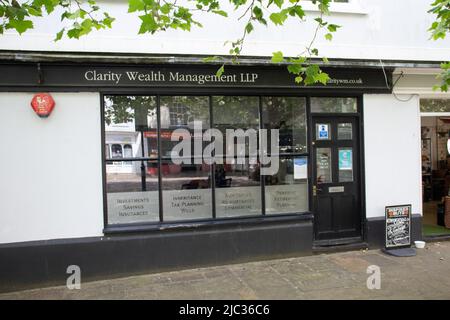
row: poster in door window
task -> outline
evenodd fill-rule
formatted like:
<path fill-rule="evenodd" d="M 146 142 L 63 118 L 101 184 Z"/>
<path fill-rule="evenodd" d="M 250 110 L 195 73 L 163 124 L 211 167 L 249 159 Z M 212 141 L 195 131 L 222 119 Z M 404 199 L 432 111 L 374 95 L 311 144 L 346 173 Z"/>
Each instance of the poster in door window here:
<path fill-rule="evenodd" d="M 352 162 L 352 149 L 339 149 L 339 170 L 351 170 L 353 169 Z"/>

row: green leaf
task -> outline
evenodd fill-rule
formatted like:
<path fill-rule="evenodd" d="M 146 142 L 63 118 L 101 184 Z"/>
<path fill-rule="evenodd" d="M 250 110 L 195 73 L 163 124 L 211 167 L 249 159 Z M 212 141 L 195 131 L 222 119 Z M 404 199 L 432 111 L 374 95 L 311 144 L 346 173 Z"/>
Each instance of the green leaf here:
<path fill-rule="evenodd" d="M 145 7 L 145 3 L 141 0 L 128 0 L 129 8 L 128 6 L 128 11 L 129 13 L 137 11 L 143 11 Z"/>
<path fill-rule="evenodd" d="M 216 75 L 217 77 L 221 77 L 224 72 L 224 65 L 223 65 L 217 70 Z"/>
<path fill-rule="evenodd" d="M 273 52 L 271 61 L 273 62 L 271 63 L 280 63 L 285 61 L 284 56 L 283 58 L 283 53 L 280 51 L 276 51 L 278 52 Z"/>
<path fill-rule="evenodd" d="M 280 13 L 272 13 L 269 17 L 274 24 L 277 25 L 283 25 L 284 22 L 287 18 L 287 14 L 282 12 L 278 12 Z"/>
<path fill-rule="evenodd" d="M 7 25 L 6 26 L 7 29 L 14 29 L 20 34 L 24 33 L 26 30 L 31 29 L 33 28 L 33 24 L 32 21 L 28 20 L 20 20 L 10 19 Z"/>
<path fill-rule="evenodd" d="M 327 33 L 326 35 L 325 33 L 325 39 L 329 41 L 331 41 L 333 37 L 331 33 Z"/>
<path fill-rule="evenodd" d="M 280 8 L 281 8 L 284 2 L 284 0 L 274 0 L 273 2 Z"/>
<path fill-rule="evenodd" d="M 252 23 L 250 22 L 246 25 L 246 29 L 245 27 L 247 33 L 251 33 L 253 30 L 254 29 Z"/>
<path fill-rule="evenodd" d="M 321 84 L 326 85 L 329 79 L 330 79 L 328 75 L 328 74 L 322 72 L 318 74 L 315 77 L 315 81 L 318 82 L 323 83 Z"/>
<path fill-rule="evenodd" d="M 303 68 L 301 64 L 292 64 L 287 67 L 287 68 L 289 72 L 289 73 L 299 75 L 301 72 L 302 74 Z"/>
<path fill-rule="evenodd" d="M 113 27 L 112 26 L 112 24 L 115 20 L 116 19 L 109 16 L 106 16 L 102 21 L 103 24 L 109 28 Z"/>
<path fill-rule="evenodd" d="M 331 32 L 336 32 L 339 27 L 340 29 L 340 26 L 338 25 L 333 24 L 329 24 L 327 27 L 328 31 Z"/>
<path fill-rule="evenodd" d="M 42 12 L 40 8 L 36 8 L 31 6 L 31 7 L 28 8 L 28 13 L 29 11 L 30 15 L 34 16 L 38 16 L 38 17 L 42 16 Z"/>
<path fill-rule="evenodd" d="M 305 15 L 305 13 L 301 6 L 296 5 L 292 7 L 291 6 L 290 13 L 292 16 L 296 15 L 299 17 L 297 18 L 303 19 L 303 18 Z"/>
<path fill-rule="evenodd" d="M 216 14 L 220 15 L 224 17 L 228 17 L 228 16 L 227 12 L 226 12 L 222 10 L 213 10 L 212 12 Z"/>
<path fill-rule="evenodd" d="M 303 81 L 303 77 L 299 75 L 300 76 L 296 76 L 295 78 L 295 82 L 298 84 L 299 84 Z"/>
<path fill-rule="evenodd" d="M 62 37 L 64 33 L 64 29 L 63 29 L 57 33 L 55 38 L 54 40 L 55 42 L 60 40 Z"/>
<path fill-rule="evenodd" d="M 158 24 L 156 23 L 152 14 L 147 14 L 149 15 L 142 15 L 138 17 L 142 20 L 141 26 L 139 31 L 139 35 L 140 34 L 148 32 L 154 33 L 157 29 L 158 28 Z"/>
<path fill-rule="evenodd" d="M 256 19 L 258 20 L 262 19 L 263 15 L 263 13 L 261 9 L 262 8 L 260 8 L 256 6 L 253 9 L 253 13 Z"/>
<path fill-rule="evenodd" d="M 74 29 L 70 29 L 67 33 L 67 35 L 69 38 L 73 38 L 78 39 L 80 36 L 81 29 L 77 28 L 72 28 Z"/>
<path fill-rule="evenodd" d="M 160 9 L 162 13 L 167 15 L 169 12 L 170 14 L 171 6 L 169 3 L 164 4 L 163 7 L 162 5 Z"/>

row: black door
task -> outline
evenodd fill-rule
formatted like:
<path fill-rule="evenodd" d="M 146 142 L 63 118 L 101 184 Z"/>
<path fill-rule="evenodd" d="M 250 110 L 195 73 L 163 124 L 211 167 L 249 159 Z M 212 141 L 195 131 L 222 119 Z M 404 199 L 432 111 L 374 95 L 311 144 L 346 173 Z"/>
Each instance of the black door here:
<path fill-rule="evenodd" d="M 359 161 L 359 137 L 358 118 L 350 116 L 346 117 L 336 116 L 313 116 L 313 199 L 315 238 L 316 243 L 330 244 L 351 242 L 361 240 L 361 211 Z"/>

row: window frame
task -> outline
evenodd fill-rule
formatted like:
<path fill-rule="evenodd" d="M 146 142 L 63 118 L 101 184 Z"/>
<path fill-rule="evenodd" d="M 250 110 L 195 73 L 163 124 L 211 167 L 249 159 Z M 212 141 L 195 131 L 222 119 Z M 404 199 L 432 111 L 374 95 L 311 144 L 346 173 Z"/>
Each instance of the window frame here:
<path fill-rule="evenodd" d="M 108 224 L 107 204 L 106 165 L 109 159 L 106 159 L 104 147 L 102 148 L 103 198 L 104 230 L 105 234 L 113 233 L 132 232 L 178 228 L 189 228 L 198 226 L 228 225 L 271 221 L 310 220 L 313 215 L 312 209 L 313 205 L 312 198 L 312 145 L 311 110 L 310 97 L 351 97 L 357 99 L 357 111 L 353 116 L 360 118 L 362 99 L 362 94 L 358 92 L 335 92 L 331 94 L 323 92 L 311 92 L 297 93 L 290 90 L 274 90 L 270 90 L 266 93 L 262 93 L 258 90 L 236 90 L 232 91 L 212 89 L 211 91 L 197 90 L 178 90 L 174 89 L 160 90 L 156 92 L 128 91 L 122 91 L 100 92 L 101 134 L 103 147 L 105 143 L 104 97 L 110 95 L 133 96 L 152 96 L 156 97 L 158 141 L 158 148 L 160 152 L 160 96 L 209 96 L 210 106 L 211 127 L 214 127 L 212 111 L 212 96 L 257 96 L 259 101 L 260 130 L 263 126 L 262 111 L 262 98 L 267 97 L 293 97 L 305 99 L 306 117 L 306 140 L 307 152 L 283 154 L 283 157 L 293 158 L 298 157 L 306 157 L 308 162 L 307 173 L 307 190 L 308 210 L 303 212 L 266 214 L 265 187 L 264 176 L 261 176 L 261 202 L 262 212 L 258 215 L 233 217 L 215 217 L 215 183 L 211 183 L 213 213 L 212 218 L 206 219 L 163 221 L 162 206 L 161 177 L 158 185 L 159 195 L 160 221 L 140 223 Z M 160 169 L 161 157 L 159 153 L 157 158 L 144 158 L 124 159 L 135 161 L 157 161 Z"/>

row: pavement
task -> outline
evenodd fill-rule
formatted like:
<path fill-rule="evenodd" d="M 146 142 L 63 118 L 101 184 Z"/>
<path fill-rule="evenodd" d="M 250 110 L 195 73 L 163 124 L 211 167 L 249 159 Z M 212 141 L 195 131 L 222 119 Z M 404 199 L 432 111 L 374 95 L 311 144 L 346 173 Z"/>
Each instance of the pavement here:
<path fill-rule="evenodd" d="M 81 282 L 81 289 L 69 290 L 66 286 L 52 287 L 0 294 L 0 299 L 129 299 L 289 299 L 450 299 L 450 241 L 427 243 L 426 249 L 417 249 L 417 257 L 400 258 L 387 255 L 379 250 L 358 251 L 254 262 L 136 276 L 92 282 Z M 373 280 L 377 273 L 369 274 L 366 270 L 377 270 L 377 266 L 381 270 L 379 281 Z M 372 277 L 372 287 L 379 283 L 381 289 L 368 289 L 367 283 L 368 277 Z"/>

